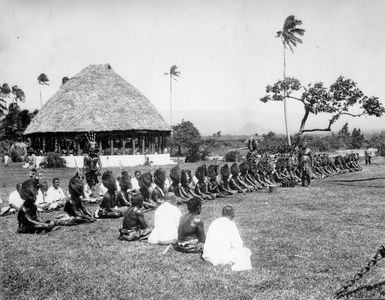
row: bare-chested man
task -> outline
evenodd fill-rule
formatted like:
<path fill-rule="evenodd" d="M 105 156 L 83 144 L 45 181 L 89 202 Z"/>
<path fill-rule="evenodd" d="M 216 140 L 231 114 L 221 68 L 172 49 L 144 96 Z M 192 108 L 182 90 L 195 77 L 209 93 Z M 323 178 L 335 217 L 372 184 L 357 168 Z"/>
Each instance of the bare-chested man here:
<path fill-rule="evenodd" d="M 202 220 L 199 215 L 201 211 L 201 200 L 197 198 L 191 198 L 187 203 L 188 210 L 189 212 L 181 217 L 178 228 L 178 240 L 174 247 L 176 251 L 187 253 L 203 253 L 203 247 L 206 237 L 204 230 L 204 225 Z"/>
<path fill-rule="evenodd" d="M 86 181 L 91 190 L 94 191 L 94 186 L 98 183 L 99 183 L 98 177 L 101 173 L 102 165 L 101 160 L 99 156 L 96 151 L 96 143 L 94 142 L 90 142 L 89 147 L 89 153 L 84 156 L 83 174 L 84 172 L 86 179 Z"/>
<path fill-rule="evenodd" d="M 149 239 L 148 237 L 152 230 L 146 223 L 142 209 L 143 203 L 143 197 L 140 193 L 133 196 L 132 201 L 132 206 L 124 213 L 123 226 L 119 231 L 120 233 L 119 240 L 132 241 L 138 240 L 140 241 Z"/>
<path fill-rule="evenodd" d="M 305 140 L 302 144 L 302 147 L 299 152 L 298 159 L 300 165 L 302 186 L 305 186 L 306 181 L 307 182 L 307 186 L 310 186 L 311 178 L 311 169 L 313 165 L 313 153 L 311 149 L 307 147 L 307 143 Z"/>

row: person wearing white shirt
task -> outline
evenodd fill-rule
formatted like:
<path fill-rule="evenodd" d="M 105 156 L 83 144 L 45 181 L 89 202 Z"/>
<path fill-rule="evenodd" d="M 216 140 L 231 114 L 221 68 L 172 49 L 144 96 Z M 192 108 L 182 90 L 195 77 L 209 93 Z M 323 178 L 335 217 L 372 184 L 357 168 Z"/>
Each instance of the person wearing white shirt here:
<path fill-rule="evenodd" d="M 65 201 L 67 197 L 60 186 L 60 182 L 58 178 L 54 178 L 52 184 L 52 186 L 48 189 L 47 194 L 46 202 L 50 203 L 49 209 L 57 209 L 64 206 L 65 202 Z"/>
<path fill-rule="evenodd" d="M 6 206 L 2 207 L 0 211 L 0 215 L 3 216 L 11 214 L 16 213 L 24 202 L 24 201 L 20 196 L 19 192 L 21 188 L 21 184 L 17 184 L 16 186 L 16 190 L 10 193 L 8 200 L 8 206 Z"/>
<path fill-rule="evenodd" d="M 140 187 L 139 184 L 139 179 L 141 175 L 141 172 L 137 170 L 136 170 L 134 174 L 135 175 L 132 179 L 131 177 L 131 183 L 132 187 L 130 191 L 133 192 L 139 192 Z"/>
<path fill-rule="evenodd" d="M 228 205 L 223 208 L 222 217 L 215 220 L 210 224 L 206 237 L 202 258 L 215 266 L 218 265 L 232 264 L 231 270 L 235 271 L 249 270 L 252 268 L 250 259 L 251 251 L 247 248 L 243 248 L 243 242 L 241 238 L 237 227 L 233 219 L 235 214 L 232 206 Z"/>
<path fill-rule="evenodd" d="M 152 244 L 171 244 L 176 242 L 178 237 L 178 227 L 180 219 L 182 215 L 180 211 L 174 204 L 176 200 L 174 193 L 169 192 L 164 195 L 164 201 L 156 210 L 154 216 L 154 228 L 148 238 L 148 242 Z"/>
<path fill-rule="evenodd" d="M 16 190 L 12 192 L 11 193 L 9 196 L 9 201 L 8 199 L 9 205 L 10 207 L 16 210 L 19 210 L 24 201 L 20 196 L 19 192 L 21 187 L 21 184 L 17 184 L 16 186 Z"/>

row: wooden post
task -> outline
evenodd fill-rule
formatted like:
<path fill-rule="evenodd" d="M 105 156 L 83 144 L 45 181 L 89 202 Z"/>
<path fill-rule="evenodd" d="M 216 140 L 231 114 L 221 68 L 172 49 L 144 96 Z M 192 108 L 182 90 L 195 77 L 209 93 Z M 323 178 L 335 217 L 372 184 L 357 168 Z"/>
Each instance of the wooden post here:
<path fill-rule="evenodd" d="M 103 149 L 102 148 L 102 142 L 100 139 L 99 146 L 99 150 L 101 153 Z"/>
<path fill-rule="evenodd" d="M 125 147 L 126 141 L 124 137 L 122 141 L 123 155 L 125 155 Z"/>
<path fill-rule="evenodd" d="M 136 139 L 134 136 L 132 139 L 132 155 L 135 155 L 135 143 Z"/>
<path fill-rule="evenodd" d="M 145 136 L 143 136 L 142 139 L 142 154 L 146 153 L 145 152 Z"/>
<path fill-rule="evenodd" d="M 80 145 L 80 140 L 78 140 L 76 141 L 77 145 L 77 155 L 80 155 L 80 150 L 81 152 Z"/>
<path fill-rule="evenodd" d="M 113 155 L 113 139 L 111 136 L 110 141 L 110 145 L 111 155 Z"/>

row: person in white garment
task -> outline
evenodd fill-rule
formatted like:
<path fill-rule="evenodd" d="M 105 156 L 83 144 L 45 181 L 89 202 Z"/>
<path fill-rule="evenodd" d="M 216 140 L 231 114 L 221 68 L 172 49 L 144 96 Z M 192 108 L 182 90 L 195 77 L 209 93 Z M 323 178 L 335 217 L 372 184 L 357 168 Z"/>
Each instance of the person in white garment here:
<path fill-rule="evenodd" d="M 2 207 L 0 211 L 0 215 L 3 216 L 11 214 L 16 213 L 24 202 L 24 201 L 20 196 L 19 192 L 21 188 L 21 184 L 18 183 L 16 186 L 16 190 L 10 193 L 8 200 L 8 206 L 6 206 Z"/>
<path fill-rule="evenodd" d="M 231 270 L 235 271 L 248 270 L 252 268 L 250 259 L 251 251 L 247 248 L 243 248 L 243 242 L 240 236 L 237 226 L 233 220 L 235 215 L 233 207 L 228 205 L 223 208 L 221 217 L 215 220 L 210 225 L 206 237 L 202 258 L 215 266 L 218 265 L 232 264 Z"/>
<path fill-rule="evenodd" d="M 64 205 L 67 198 L 67 197 L 64 192 L 60 186 L 60 183 L 59 178 L 54 178 L 52 182 L 52 186 L 50 187 L 49 188 L 47 192 L 47 196 L 45 200 L 46 202 L 50 203 L 48 210 L 53 210 L 58 209 L 65 206 Z"/>
<path fill-rule="evenodd" d="M 176 200 L 175 194 L 171 192 L 167 192 L 164 196 L 163 202 L 156 210 L 154 216 L 154 228 L 148 238 L 148 242 L 152 244 L 172 244 L 177 241 L 178 233 L 178 227 L 180 219 L 182 215 L 178 207 L 175 206 Z"/>

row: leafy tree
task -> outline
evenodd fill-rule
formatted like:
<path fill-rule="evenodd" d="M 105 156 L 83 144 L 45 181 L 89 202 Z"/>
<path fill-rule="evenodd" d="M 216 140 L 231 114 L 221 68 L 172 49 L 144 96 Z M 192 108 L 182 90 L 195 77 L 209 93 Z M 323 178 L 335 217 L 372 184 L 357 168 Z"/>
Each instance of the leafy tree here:
<path fill-rule="evenodd" d="M 198 130 L 193 124 L 192 122 L 182 120 L 182 122 L 174 126 L 172 126 L 173 131 L 173 135 L 171 141 L 171 145 L 174 149 L 175 146 L 178 150 L 178 154 L 180 157 L 182 146 L 183 148 L 187 148 L 189 149 L 201 143 L 202 139 L 200 134 Z"/>
<path fill-rule="evenodd" d="M 22 135 L 25 130 L 30 123 L 33 117 L 37 114 L 38 110 L 31 112 L 27 110 L 21 110 L 19 106 L 15 103 L 11 103 L 9 107 L 8 112 L 5 116 L 1 122 L 0 129 L 0 135 L 3 139 L 7 139 L 15 141 L 17 138 L 22 137 Z"/>
<path fill-rule="evenodd" d="M 294 15 L 291 15 L 286 18 L 282 30 L 277 32 L 277 37 L 281 39 L 283 46 L 283 62 L 284 60 L 283 69 L 283 80 L 287 79 L 286 78 L 286 49 L 288 45 L 291 51 L 293 53 L 293 47 L 296 47 L 298 43 L 302 43 L 302 39 L 297 36 L 303 36 L 305 31 L 304 29 L 297 28 L 297 26 L 302 24 L 302 20 L 297 20 Z M 287 104 L 284 90 L 284 112 L 285 124 L 286 134 L 289 146 L 291 146 L 291 142 L 288 129 L 287 120 Z"/>
<path fill-rule="evenodd" d="M 364 141 L 364 135 L 362 134 L 360 129 L 358 129 L 354 128 L 352 132 L 351 139 L 351 148 L 354 149 L 360 149 Z"/>
<path fill-rule="evenodd" d="M 8 110 L 7 105 L 7 100 L 11 100 L 10 104 L 9 105 L 10 107 L 15 105 L 18 106 L 19 101 L 24 103 L 25 99 L 25 95 L 23 90 L 16 85 L 12 86 L 12 90 L 7 83 L 5 83 L 0 86 L 0 117 L 5 115 L 7 110 Z M 12 95 L 14 96 L 12 99 Z"/>
<path fill-rule="evenodd" d="M 304 108 L 304 115 L 301 121 L 299 131 L 301 134 L 305 132 L 324 131 L 331 131 L 331 127 L 341 116 L 345 115 L 353 117 L 359 117 L 365 115 L 380 117 L 384 114 L 385 109 L 379 101 L 378 97 L 368 97 L 358 88 L 356 83 L 350 79 L 340 76 L 329 88 L 324 87 L 323 83 L 308 84 L 305 88 L 297 78 L 288 78 L 278 81 L 272 85 L 266 85 L 266 95 L 259 100 L 265 103 L 269 101 L 282 101 L 285 99 L 301 102 Z M 310 114 L 316 115 L 320 113 L 327 113 L 332 115 L 326 128 L 305 129 L 306 122 Z"/>

